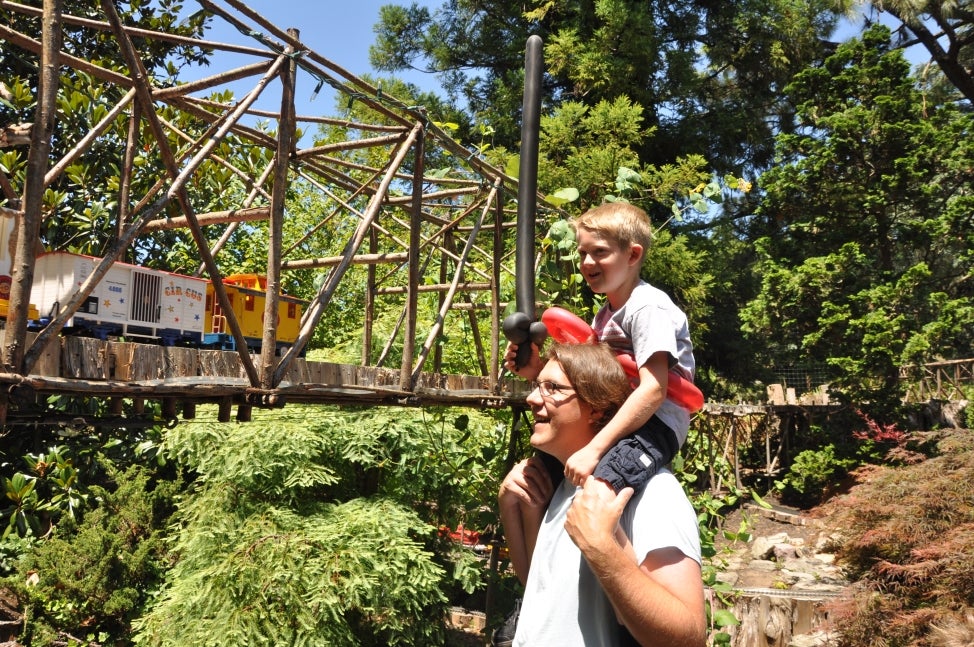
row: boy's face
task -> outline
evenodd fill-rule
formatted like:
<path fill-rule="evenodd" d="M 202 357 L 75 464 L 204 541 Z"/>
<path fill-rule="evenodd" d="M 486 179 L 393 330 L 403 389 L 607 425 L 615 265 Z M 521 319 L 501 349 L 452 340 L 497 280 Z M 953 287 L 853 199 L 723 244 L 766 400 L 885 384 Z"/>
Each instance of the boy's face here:
<path fill-rule="evenodd" d="M 580 257 L 580 271 L 593 292 L 607 294 L 631 285 L 635 277 L 638 277 L 642 249 L 641 245 L 631 245 L 627 248 L 623 248 L 613 241 L 603 238 L 592 232 L 582 229 L 577 232 L 577 246 Z"/>

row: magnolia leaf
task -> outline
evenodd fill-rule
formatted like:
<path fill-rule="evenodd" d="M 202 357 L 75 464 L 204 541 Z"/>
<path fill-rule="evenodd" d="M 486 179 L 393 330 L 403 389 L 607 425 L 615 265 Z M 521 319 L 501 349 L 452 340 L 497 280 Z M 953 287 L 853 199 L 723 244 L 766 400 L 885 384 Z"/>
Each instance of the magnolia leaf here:
<path fill-rule="evenodd" d="M 718 609 L 712 612 L 712 619 L 714 624 L 718 627 L 736 626 L 740 625 L 739 619 L 730 611 L 723 609 Z"/>
<path fill-rule="evenodd" d="M 511 155 L 508 159 L 504 170 L 505 174 L 511 177 L 517 178 L 519 175 L 519 167 L 520 159 L 518 155 Z"/>
<path fill-rule="evenodd" d="M 580 196 L 578 189 L 571 187 L 566 187 L 558 190 L 553 193 L 546 196 L 547 201 L 556 206 L 560 206 L 564 204 L 576 201 Z"/>
<path fill-rule="evenodd" d="M 627 167 L 622 166 L 618 169 L 616 181 L 617 183 L 622 182 L 629 184 L 642 184 L 642 177 L 640 173 Z"/>
<path fill-rule="evenodd" d="M 459 129 L 459 124 L 452 122 L 441 122 L 433 121 L 433 124 L 443 129 L 448 131 L 453 132 Z"/>

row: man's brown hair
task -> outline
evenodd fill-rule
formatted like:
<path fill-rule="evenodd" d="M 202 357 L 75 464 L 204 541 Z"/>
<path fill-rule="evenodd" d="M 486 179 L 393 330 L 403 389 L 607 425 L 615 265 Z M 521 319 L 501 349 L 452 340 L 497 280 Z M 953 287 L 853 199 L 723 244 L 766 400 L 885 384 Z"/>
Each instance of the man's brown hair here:
<path fill-rule="evenodd" d="M 610 420 L 632 391 L 630 382 L 612 350 L 603 343 L 555 343 L 547 350 L 547 358 L 558 362 L 579 398 L 597 410 L 603 412 L 600 425 Z"/>

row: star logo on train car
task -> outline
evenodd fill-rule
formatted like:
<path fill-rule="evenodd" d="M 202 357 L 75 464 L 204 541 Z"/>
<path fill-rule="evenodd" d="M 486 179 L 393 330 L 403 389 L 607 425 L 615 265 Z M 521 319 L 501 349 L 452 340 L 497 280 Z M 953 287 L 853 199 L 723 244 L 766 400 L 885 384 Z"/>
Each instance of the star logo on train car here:
<path fill-rule="evenodd" d="M 105 308 L 110 308 L 111 306 L 111 301 L 107 299 L 105 300 L 104 300 L 103 304 Z"/>
<path fill-rule="evenodd" d="M 168 305 L 168 311 L 169 313 L 173 313 L 175 309 L 171 304 L 169 307 Z"/>

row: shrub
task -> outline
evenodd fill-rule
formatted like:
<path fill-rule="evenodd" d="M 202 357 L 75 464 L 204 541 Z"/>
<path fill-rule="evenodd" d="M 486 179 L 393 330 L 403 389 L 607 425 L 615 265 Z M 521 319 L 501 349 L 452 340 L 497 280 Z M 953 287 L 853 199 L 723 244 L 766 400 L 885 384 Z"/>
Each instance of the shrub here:
<path fill-rule="evenodd" d="M 838 480 L 846 476 L 850 467 L 855 464 L 855 460 L 836 457 L 835 445 L 829 444 L 819 450 L 806 450 L 799 453 L 795 458 L 787 474 L 780 480 L 775 482 L 775 487 L 781 494 L 783 502 L 803 507 L 809 507 L 822 501 L 829 487 L 834 485 Z"/>
<path fill-rule="evenodd" d="M 974 435 L 964 431 L 943 436 L 938 445 L 940 455 L 915 465 L 899 467 L 871 467 L 874 476 L 829 506 L 834 526 L 845 530 L 838 557 L 861 587 L 854 599 L 836 606 L 832 614 L 842 638 L 841 644 L 850 647 L 885 644 L 891 647 L 913 645 L 922 646 L 940 644 L 931 633 L 931 626 L 954 627 L 974 605 L 974 591 L 969 584 L 974 580 L 974 490 L 969 486 L 974 478 Z"/>
<path fill-rule="evenodd" d="M 52 537 L 35 543 L 32 551 L 25 553 L 12 574 L 3 583 L 17 595 L 24 611 L 25 625 L 21 641 L 38 647 L 63 644 L 65 636 L 83 637 L 90 642 L 104 643 L 128 639 L 132 619 L 138 615 L 152 590 L 159 584 L 168 559 L 161 531 L 170 513 L 178 482 L 153 482 L 144 467 L 133 466 L 121 474 L 108 467 L 109 487 L 90 486 L 91 500 L 99 502 L 78 521 L 68 515 L 56 527 Z"/>

